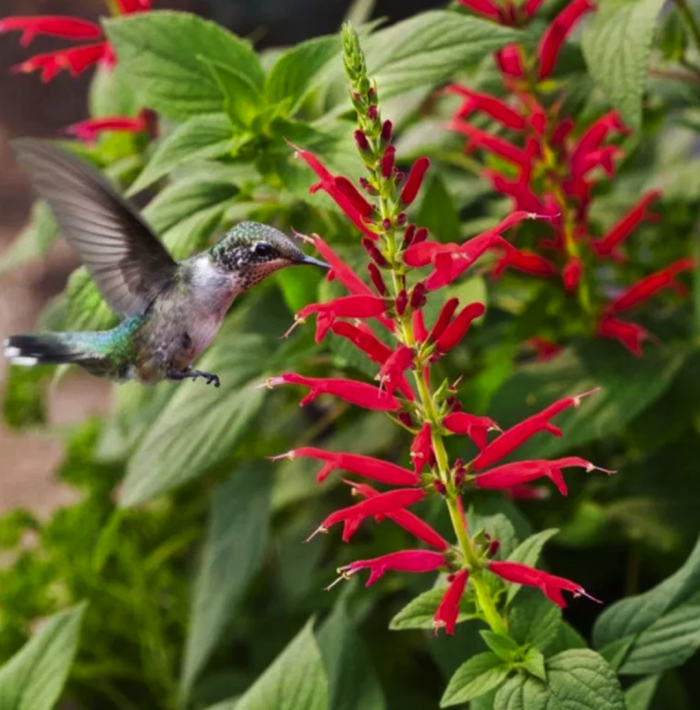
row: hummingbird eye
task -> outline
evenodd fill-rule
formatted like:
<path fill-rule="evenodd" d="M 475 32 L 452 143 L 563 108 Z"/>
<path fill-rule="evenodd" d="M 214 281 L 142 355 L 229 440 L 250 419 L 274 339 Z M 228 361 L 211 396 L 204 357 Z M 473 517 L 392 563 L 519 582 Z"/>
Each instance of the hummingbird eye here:
<path fill-rule="evenodd" d="M 254 248 L 254 253 L 258 256 L 264 257 L 269 256 L 273 254 L 273 249 L 272 245 L 267 242 L 258 242 Z"/>

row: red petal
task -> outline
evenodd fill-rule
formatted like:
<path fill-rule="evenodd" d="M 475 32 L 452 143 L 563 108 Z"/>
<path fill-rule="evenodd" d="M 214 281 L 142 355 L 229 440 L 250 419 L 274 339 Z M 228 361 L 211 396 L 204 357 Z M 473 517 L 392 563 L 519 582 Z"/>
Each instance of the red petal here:
<path fill-rule="evenodd" d="M 369 560 L 357 561 L 338 569 L 342 574 L 350 576 L 362 569 L 370 569 L 370 576 L 366 586 L 370 586 L 390 570 L 417 573 L 421 573 L 435 571 L 445 564 L 445 559 L 442 553 L 425 550 L 406 550 L 392 553 Z"/>
<path fill-rule="evenodd" d="M 19 16 L 0 19 L 0 33 L 15 31 L 22 31 L 22 36 L 19 43 L 24 47 L 28 46 L 37 35 L 45 35 L 64 38 L 79 39 L 97 39 L 103 36 L 101 28 L 97 25 L 91 22 L 77 18 L 61 16 Z"/>
<path fill-rule="evenodd" d="M 459 613 L 459 603 L 464 592 L 468 580 L 469 572 L 467 569 L 463 569 L 456 573 L 443 597 L 434 617 L 433 623 L 436 629 L 444 627 L 447 634 L 453 635 Z"/>

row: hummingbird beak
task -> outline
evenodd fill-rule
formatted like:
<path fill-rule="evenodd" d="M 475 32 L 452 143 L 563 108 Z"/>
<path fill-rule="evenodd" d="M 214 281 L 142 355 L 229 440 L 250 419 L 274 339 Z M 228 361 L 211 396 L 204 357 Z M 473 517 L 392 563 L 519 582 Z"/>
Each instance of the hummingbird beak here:
<path fill-rule="evenodd" d="M 304 254 L 304 258 L 297 263 L 307 265 L 313 265 L 327 270 L 332 269 L 330 265 L 324 262 L 309 256 L 305 255 Z"/>

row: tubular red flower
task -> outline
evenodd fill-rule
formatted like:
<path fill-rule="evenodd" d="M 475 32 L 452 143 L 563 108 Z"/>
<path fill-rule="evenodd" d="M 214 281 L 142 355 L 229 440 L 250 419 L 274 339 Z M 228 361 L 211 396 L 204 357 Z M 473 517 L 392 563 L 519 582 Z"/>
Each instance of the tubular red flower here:
<path fill-rule="evenodd" d="M 557 436 L 562 436 L 561 430 L 549 422 L 551 418 L 570 407 L 577 407 L 580 403 L 581 399 L 597 390 L 590 391 L 573 397 L 567 397 L 557 401 L 540 412 L 526 419 L 505 431 L 487 446 L 473 461 L 473 470 L 479 470 L 491 465 L 504 457 L 522 444 L 536 433 L 543 431 L 547 431 Z"/>
<path fill-rule="evenodd" d="M 462 5 L 487 18 L 498 20 L 500 16 L 499 6 L 490 0 L 458 0 Z"/>
<path fill-rule="evenodd" d="M 502 431 L 498 425 L 490 418 L 472 415 L 467 413 L 459 412 L 455 412 L 446 416 L 443 421 L 443 426 L 452 433 L 468 435 L 473 440 L 480 450 L 483 450 L 487 443 L 488 432 L 493 430 Z"/>
<path fill-rule="evenodd" d="M 623 124 L 617 111 L 611 111 L 600 118 L 592 124 L 582 135 L 573 150 L 571 156 L 572 174 L 581 174 L 581 169 L 580 165 L 587 155 L 600 149 L 605 139 L 611 131 L 617 131 L 623 133 L 629 133 L 629 129 Z"/>
<path fill-rule="evenodd" d="M 501 72 L 508 77 L 518 79 L 524 77 L 524 69 L 520 50 L 517 45 L 508 45 L 501 50 L 495 53 L 496 62 Z"/>
<path fill-rule="evenodd" d="M 583 274 L 584 264 L 582 260 L 576 256 L 569 259 L 562 272 L 562 277 L 565 287 L 569 291 L 573 291 L 579 283 Z"/>
<path fill-rule="evenodd" d="M 595 3 L 590 0 L 573 0 L 555 19 L 546 30 L 538 47 L 538 55 L 540 63 L 539 74 L 540 81 L 547 78 L 552 72 L 562 45 L 573 27 L 584 14 L 596 8 Z"/>
<path fill-rule="evenodd" d="M 449 543 L 435 530 L 416 515 L 407 510 L 400 510 L 386 514 L 387 517 L 421 540 L 441 551 L 445 551 L 449 549 Z M 365 484 L 357 484 L 349 481 L 345 481 L 358 493 L 366 497 L 375 497 L 380 494 L 370 486 Z"/>
<path fill-rule="evenodd" d="M 335 184 L 339 191 L 345 196 L 352 206 L 355 211 L 362 217 L 366 219 L 372 216 L 372 207 L 365 199 L 351 181 L 345 177 L 341 176 L 334 177 Z"/>
<path fill-rule="evenodd" d="M 370 569 L 370 575 L 366 585 L 370 586 L 383 576 L 389 570 L 416 573 L 423 573 L 437 570 L 445 564 L 445 558 L 443 553 L 426 550 L 406 550 L 392 553 L 369 560 L 360 560 L 340 568 L 338 572 L 344 577 L 349 577 L 363 569 Z"/>
<path fill-rule="evenodd" d="M 265 384 L 269 387 L 273 387 L 284 384 L 296 384 L 310 387 L 310 392 L 300 401 L 300 406 L 304 406 L 322 394 L 328 394 L 336 396 L 348 402 L 367 409 L 381 411 L 397 411 L 400 407 L 400 403 L 397 398 L 373 386 L 357 381 L 340 378 L 319 378 L 307 377 L 294 373 L 286 373 L 276 377 L 269 378 Z"/>
<path fill-rule="evenodd" d="M 453 315 L 459 304 L 459 299 L 454 297 L 447 300 L 443 306 L 428 337 L 431 342 L 434 342 L 441 337 L 451 320 Z"/>
<path fill-rule="evenodd" d="M 549 497 L 549 490 L 543 486 L 534 486 L 523 484 L 525 485 L 517 485 L 503 490 L 504 494 L 508 497 L 514 500 L 542 500 Z"/>
<path fill-rule="evenodd" d="M 420 474 L 426 466 L 431 464 L 434 458 L 432 446 L 432 428 L 429 422 L 425 422 L 410 446 L 410 455 L 414 468 L 415 474 Z"/>
<path fill-rule="evenodd" d="M 28 47 L 35 37 L 42 35 L 65 38 L 78 39 L 100 39 L 103 35 L 101 28 L 97 25 L 91 22 L 77 18 L 62 16 L 19 16 L 0 19 L 0 34 L 15 31 L 21 31 L 20 45 L 24 47 Z"/>
<path fill-rule="evenodd" d="M 405 206 L 410 205 L 415 199 L 420 189 L 426 172 L 430 165 L 430 160 L 426 157 L 419 157 L 412 166 L 405 184 L 400 195 L 400 201 Z"/>
<path fill-rule="evenodd" d="M 357 347 L 368 355 L 371 360 L 381 365 L 383 365 L 392 353 L 391 349 L 383 343 L 370 331 L 361 328 L 344 321 L 339 321 L 333 323 L 330 327 L 333 333 L 345 338 L 351 342 Z"/>
<path fill-rule="evenodd" d="M 374 497 L 366 499 L 352 506 L 336 511 L 327 517 L 307 540 L 308 541 L 320 532 L 327 532 L 329 528 L 343 521 L 344 525 L 342 540 L 347 543 L 365 518 L 373 516 L 384 516 L 401 510 L 422 500 L 426 496 L 422 490 L 414 488 L 399 489 L 379 494 Z"/>
<path fill-rule="evenodd" d="M 20 73 L 29 73 L 34 71 L 41 70 L 41 82 L 46 83 L 52 80 L 61 70 L 66 69 L 75 77 L 90 67 L 109 57 L 109 45 L 105 42 L 100 43 L 83 46 L 37 55 L 22 63 L 11 68 L 13 72 Z"/>
<path fill-rule="evenodd" d="M 299 457 L 318 459 L 326 463 L 317 476 L 317 482 L 322 483 L 333 471 L 341 469 L 378 482 L 400 486 L 416 486 L 420 480 L 419 476 L 409 470 L 382 460 L 367 456 L 342 452 L 333 452 L 313 447 L 302 447 L 272 458 L 273 461 L 285 458 L 292 460 Z"/>
<path fill-rule="evenodd" d="M 324 258 L 327 263 L 332 267 L 332 274 L 336 278 L 347 288 L 349 292 L 355 295 L 374 296 L 373 292 L 351 268 L 348 264 L 341 260 L 334 250 L 318 235 L 313 235 L 313 243 L 315 247 Z"/>
<path fill-rule="evenodd" d="M 490 95 L 477 92 L 458 84 L 452 84 L 445 88 L 445 92 L 456 94 L 465 98 L 464 102 L 456 115 L 456 118 L 465 118 L 474 111 L 481 111 L 498 121 L 503 125 L 517 131 L 523 131 L 527 124 L 525 118 L 502 100 Z"/>
<path fill-rule="evenodd" d="M 428 338 L 428 332 L 425 325 L 424 318 L 422 310 L 415 310 L 412 314 L 412 324 L 417 342 L 424 343 Z"/>
<path fill-rule="evenodd" d="M 535 460 L 512 463 L 503 465 L 477 476 L 474 483 L 478 488 L 495 489 L 508 488 L 530 482 L 542 477 L 547 477 L 553 481 L 562 495 L 567 495 L 568 491 L 563 476 L 562 469 L 569 467 L 583 467 L 587 472 L 598 470 L 610 474 L 614 472 L 598 467 L 580 457 L 566 457 L 552 461 L 542 460 Z"/>
<path fill-rule="evenodd" d="M 468 581 L 469 573 L 468 569 L 462 569 L 453 576 L 448 588 L 443 597 L 433 619 L 433 623 L 436 633 L 441 628 L 445 628 L 447 634 L 453 635 L 459 613 L 459 603 L 461 599 Z"/>
<path fill-rule="evenodd" d="M 617 248 L 629 235 L 647 216 L 649 206 L 661 197 L 661 191 L 650 191 L 643 196 L 637 205 L 620 219 L 602 239 L 591 242 L 591 246 L 599 256 L 608 256 L 615 253 Z"/>
<path fill-rule="evenodd" d="M 295 320 L 302 323 L 309 315 L 317 314 L 317 323 L 315 340 L 318 344 L 325 336 L 336 318 L 342 317 L 361 318 L 377 317 L 383 314 L 386 308 L 384 300 L 375 296 L 351 295 L 333 300 L 326 303 L 317 303 L 306 306 L 296 314 Z"/>
<path fill-rule="evenodd" d="M 527 341 L 527 344 L 534 348 L 537 354 L 537 360 L 542 361 L 546 361 L 557 355 L 562 350 L 562 346 L 548 339 L 541 336 L 534 336 Z"/>
<path fill-rule="evenodd" d="M 529 166 L 532 160 L 532 156 L 529 153 L 498 137 L 476 128 L 463 121 L 453 120 L 449 123 L 449 127 L 453 130 L 463 134 L 469 139 L 466 150 L 470 150 L 474 147 L 482 148 L 501 157 L 517 166 L 525 168 Z"/>
<path fill-rule="evenodd" d="M 606 309 L 611 313 L 618 313 L 631 308 L 649 298 L 661 290 L 668 287 L 676 288 L 683 287 L 675 281 L 675 276 L 680 272 L 695 269 L 697 261 L 692 258 L 682 258 L 669 266 L 639 281 L 614 300 Z"/>
<path fill-rule="evenodd" d="M 466 334 L 473 320 L 482 316 L 485 312 L 485 306 L 481 303 L 476 302 L 466 305 L 447 327 L 441 336 L 437 340 L 436 346 L 439 351 L 444 353 L 458 345 Z"/>
<path fill-rule="evenodd" d="M 530 18 L 535 15 L 539 8 L 545 0 L 526 0 L 525 4 L 523 5 L 523 9 L 526 16 Z"/>
<path fill-rule="evenodd" d="M 609 315 L 605 315 L 600 321 L 597 332 L 597 336 L 616 339 L 625 347 L 637 357 L 641 357 L 643 353 L 642 346 L 643 341 L 650 338 L 651 334 L 647 330 L 641 326 L 621 320 Z"/>
<path fill-rule="evenodd" d="M 136 12 L 149 10 L 151 7 L 151 0 L 116 0 L 121 14 L 131 14 Z"/>
<path fill-rule="evenodd" d="M 377 377 L 381 384 L 389 394 L 393 394 L 394 390 L 400 387 L 402 382 L 404 382 L 404 372 L 413 365 L 413 360 L 414 354 L 413 349 L 405 345 L 400 345 L 390 356 L 382 366 Z"/>
<path fill-rule="evenodd" d="M 555 267 L 550 261 L 543 257 L 536 254 L 518 249 L 509 244 L 503 257 L 498 261 L 493 270 L 493 275 L 498 276 L 508 267 L 514 268 L 523 272 L 543 277 L 548 277 L 553 275 L 556 271 Z"/>
<path fill-rule="evenodd" d="M 64 129 L 65 133 L 72 135 L 87 143 L 93 143 L 103 131 L 116 131 L 134 133 L 152 133 L 155 127 L 154 122 L 147 111 L 142 111 L 138 117 L 114 116 L 86 120 L 69 126 Z"/>
<path fill-rule="evenodd" d="M 566 579 L 546 573 L 523 564 L 512 562 L 501 562 L 495 561 L 488 564 L 489 570 L 503 579 L 512 583 L 538 587 L 547 597 L 561 608 L 566 608 L 566 603 L 562 594 L 562 589 L 571 592 L 576 596 L 584 596 L 596 602 L 602 603 L 590 595 L 579 585 Z"/>

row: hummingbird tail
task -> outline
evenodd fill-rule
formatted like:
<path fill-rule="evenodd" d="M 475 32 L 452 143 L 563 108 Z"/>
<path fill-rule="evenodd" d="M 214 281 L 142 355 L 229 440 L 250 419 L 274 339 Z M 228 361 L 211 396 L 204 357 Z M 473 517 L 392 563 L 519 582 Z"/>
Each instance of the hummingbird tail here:
<path fill-rule="evenodd" d="M 12 336 L 4 341 L 4 356 L 14 364 L 30 367 L 39 364 L 59 364 L 76 362 L 84 358 L 84 354 L 72 347 L 57 334 L 40 334 L 36 335 L 20 335 Z"/>

